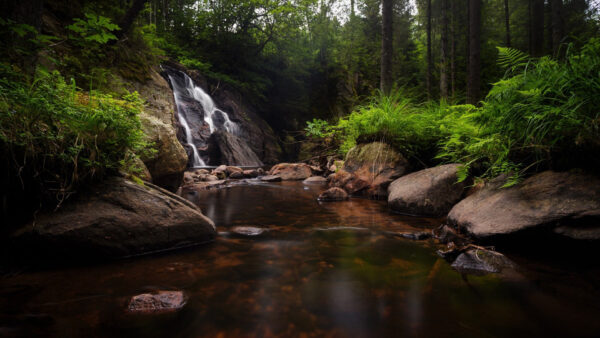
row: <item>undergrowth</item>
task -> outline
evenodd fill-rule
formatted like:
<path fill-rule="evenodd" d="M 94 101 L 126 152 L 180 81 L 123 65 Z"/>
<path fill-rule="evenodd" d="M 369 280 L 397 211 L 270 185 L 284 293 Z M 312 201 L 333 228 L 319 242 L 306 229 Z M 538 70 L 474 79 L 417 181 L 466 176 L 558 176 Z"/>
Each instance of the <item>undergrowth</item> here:
<path fill-rule="evenodd" d="M 464 165 L 459 179 L 465 179 L 469 170 L 476 176 L 489 178 L 502 174 L 509 174 L 508 186 L 514 184 L 526 173 L 547 169 L 567 169 L 575 167 L 599 168 L 600 162 L 597 155 L 600 150 L 600 54 L 600 39 L 591 39 L 578 53 L 570 49 L 562 61 L 546 57 L 534 60 L 524 53 L 508 48 L 499 48 L 499 64 L 507 70 L 504 78 L 495 83 L 479 107 L 468 105 L 450 105 L 444 102 L 436 103 L 415 104 L 400 91 L 389 96 L 379 95 L 332 126 L 321 120 L 312 120 L 306 129 L 308 135 L 316 137 L 333 136 L 341 140 L 340 152 L 344 154 L 358 142 L 385 140 L 409 157 L 415 157 L 422 162 L 430 164 L 437 161 L 458 162 Z"/>

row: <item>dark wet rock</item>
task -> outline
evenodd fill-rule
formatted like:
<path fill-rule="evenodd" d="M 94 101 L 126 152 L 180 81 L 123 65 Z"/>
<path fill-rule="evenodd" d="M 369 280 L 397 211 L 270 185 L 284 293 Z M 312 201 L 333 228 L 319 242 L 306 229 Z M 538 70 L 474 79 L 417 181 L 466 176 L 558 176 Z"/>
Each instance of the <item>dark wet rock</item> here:
<path fill-rule="evenodd" d="M 342 168 L 336 167 L 337 171 L 330 181 L 330 187 L 339 187 L 345 189 L 349 194 L 368 196 L 374 198 L 386 198 L 388 194 L 387 189 L 391 182 L 407 173 L 409 168 L 409 164 L 407 160 L 390 146 L 384 143 L 376 142 L 358 145 L 349 151 L 347 155 Z"/>
<path fill-rule="evenodd" d="M 280 176 L 283 181 L 294 180 L 303 180 L 307 178 L 312 176 L 312 170 L 310 166 L 304 163 L 281 163 L 272 167 L 270 171 L 269 170 L 269 175 L 276 175 Z"/>
<path fill-rule="evenodd" d="M 304 184 L 310 185 L 311 184 L 323 184 L 327 183 L 327 179 L 321 176 L 313 176 L 304 180 L 303 183 Z"/>
<path fill-rule="evenodd" d="M 237 172 L 232 172 L 229 176 L 230 179 L 243 179 L 244 177 L 244 176 L 243 172 L 239 172 L 235 171 Z"/>
<path fill-rule="evenodd" d="M 260 177 L 261 181 L 270 182 L 278 182 L 282 181 L 282 178 L 278 175 L 268 175 Z"/>
<path fill-rule="evenodd" d="M 176 312 L 184 307 L 187 301 L 187 296 L 181 291 L 158 291 L 153 293 L 146 293 L 134 296 L 130 300 L 127 308 L 129 312 L 141 314 L 150 314 Z"/>
<path fill-rule="evenodd" d="M 251 237 L 258 236 L 264 233 L 267 229 L 257 227 L 247 226 L 236 226 L 230 229 L 231 233 L 242 236 L 247 237 Z"/>
<path fill-rule="evenodd" d="M 468 239 L 461 235 L 457 233 L 455 229 L 445 224 L 434 230 L 434 237 L 442 243 L 448 243 L 452 242 L 458 245 L 465 245 L 470 242 Z"/>
<path fill-rule="evenodd" d="M 178 248 L 206 242 L 213 239 L 216 234 L 213 222 L 202 214 L 196 206 L 183 198 L 150 184 L 141 185 L 119 177 L 112 177 L 82 193 L 66 203 L 58 211 L 42 214 L 37 217 L 34 225 L 30 224 L 23 227 L 12 235 L 15 246 L 23 250 L 38 250 L 45 253 L 70 257 L 92 256 L 98 258 L 117 258 Z"/>
<path fill-rule="evenodd" d="M 210 162 L 212 164 L 223 164 L 243 166 L 262 166 L 263 163 L 246 142 L 243 141 L 236 136 L 224 130 L 216 130 L 210 137 L 208 141 L 208 150 Z"/>
<path fill-rule="evenodd" d="M 394 235 L 398 237 L 401 237 L 406 239 L 419 241 L 428 239 L 432 237 L 432 234 L 429 232 L 408 232 L 406 233 L 395 233 Z"/>
<path fill-rule="evenodd" d="M 344 190 L 340 188 L 334 187 L 323 192 L 318 196 L 318 200 L 321 201 L 343 201 L 348 199 L 349 197 L 348 193 Z"/>
<path fill-rule="evenodd" d="M 447 164 L 414 172 L 401 177 L 392 182 L 388 189 L 388 203 L 392 210 L 402 213 L 418 215 L 435 216 L 439 216 L 446 215 L 455 204 L 459 202 L 464 193 L 465 187 L 465 182 L 457 182 L 457 173 L 460 167 L 460 164 Z"/>
<path fill-rule="evenodd" d="M 448 220 L 450 224 L 466 231 L 469 235 L 480 238 L 496 235 L 512 234 L 523 230 L 535 228 L 543 229 L 554 228 L 555 232 L 567 236 L 579 239 L 594 239 L 600 237 L 600 179 L 594 176 L 575 172 L 559 172 L 547 171 L 535 175 L 515 186 L 508 188 L 501 188 L 503 183 L 500 179 L 489 183 L 456 205 L 449 213 Z"/>
<path fill-rule="evenodd" d="M 514 263 L 502 254 L 493 251 L 480 249 L 471 249 L 462 253 L 461 253 L 451 265 L 454 269 L 463 274 L 482 275 L 493 273 L 499 273 L 506 269 L 515 267 Z"/>
<path fill-rule="evenodd" d="M 259 176 L 260 174 L 258 170 L 256 169 L 248 169 L 243 171 L 243 176 L 246 178 L 254 178 Z"/>

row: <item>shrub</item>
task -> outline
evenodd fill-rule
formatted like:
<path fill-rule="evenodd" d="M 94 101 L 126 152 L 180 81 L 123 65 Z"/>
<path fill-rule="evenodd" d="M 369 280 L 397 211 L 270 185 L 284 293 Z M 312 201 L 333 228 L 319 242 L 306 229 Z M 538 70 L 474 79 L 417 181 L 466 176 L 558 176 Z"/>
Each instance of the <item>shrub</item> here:
<path fill-rule="evenodd" d="M 138 116 L 143 104 L 136 92 L 124 96 L 120 99 L 94 92 L 87 93 L 77 90 L 74 82 L 67 83 L 58 71 L 48 72 L 38 69 L 34 79 L 29 83 L 5 64 L 0 64 L 0 143 L 10 158 L 10 165 L 21 180 L 33 180 L 39 183 L 41 191 L 56 198 L 58 203 L 75 190 L 81 183 L 100 179 L 107 173 L 113 172 L 124 166 L 130 166 L 133 157 L 132 152 L 139 155 L 145 155 L 151 151 L 145 142 Z"/>

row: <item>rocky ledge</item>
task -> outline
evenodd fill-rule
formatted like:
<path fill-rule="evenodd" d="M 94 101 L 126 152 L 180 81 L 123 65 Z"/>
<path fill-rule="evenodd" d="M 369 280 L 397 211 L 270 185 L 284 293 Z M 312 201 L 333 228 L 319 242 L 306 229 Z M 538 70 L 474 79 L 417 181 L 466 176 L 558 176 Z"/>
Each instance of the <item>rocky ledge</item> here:
<path fill-rule="evenodd" d="M 16 248 L 20 250 L 70 258 L 93 257 L 99 259 L 110 259 L 145 254 L 200 244 L 214 239 L 216 232 L 213 222 L 208 218 L 193 204 L 178 196 L 151 184 L 139 184 L 120 177 L 112 177 L 84 192 L 61 207 L 58 211 L 43 214 L 37 217 L 34 223 L 27 225 L 13 233 L 12 240 Z"/>

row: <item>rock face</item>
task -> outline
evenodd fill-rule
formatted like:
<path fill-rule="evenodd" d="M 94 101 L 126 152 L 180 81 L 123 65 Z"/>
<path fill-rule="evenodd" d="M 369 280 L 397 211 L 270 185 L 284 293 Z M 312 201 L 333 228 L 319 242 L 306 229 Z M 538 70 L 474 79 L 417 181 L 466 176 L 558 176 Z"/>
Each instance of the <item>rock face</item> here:
<path fill-rule="evenodd" d="M 558 172 L 546 171 L 533 176 L 513 187 L 501 189 L 502 181 L 491 182 L 453 207 L 448 216 L 449 223 L 462 229 L 472 236 L 481 238 L 495 235 L 508 234 L 536 227 L 553 227 L 559 224 L 553 231 L 567 236 L 580 239 L 600 239 L 600 179 L 594 176 L 570 172 Z"/>
<path fill-rule="evenodd" d="M 215 165 L 225 163 L 230 165 L 247 166 L 263 166 L 262 162 L 254 152 L 246 143 L 241 141 L 237 136 L 231 134 L 226 131 L 218 130 L 211 135 L 208 141 L 208 148 L 210 163 Z"/>
<path fill-rule="evenodd" d="M 175 126 L 175 119 L 176 109 L 172 93 L 168 83 L 154 70 L 150 70 L 150 79 L 145 83 L 134 83 L 132 88 L 138 91 L 140 95 L 146 102 L 144 112 L 140 117 L 143 129 L 148 141 L 154 143 L 157 153 L 152 157 L 143 160 L 151 175 L 154 183 L 171 191 L 175 191 L 181 183 L 183 173 L 187 166 L 188 158 L 185 150 L 177 138 Z"/>
<path fill-rule="evenodd" d="M 375 142 L 371 143 L 358 145 L 349 151 L 347 155 L 342 168 L 337 168 L 338 170 L 332 177 L 330 181 L 330 187 L 338 187 L 342 188 L 351 194 L 367 196 L 374 198 L 383 198 L 387 197 L 387 189 L 390 183 L 408 172 L 409 165 L 407 160 L 388 145 L 380 142 Z"/>
<path fill-rule="evenodd" d="M 276 165 L 269 171 L 269 175 L 275 175 L 280 176 L 282 180 L 286 181 L 291 180 L 303 180 L 307 178 L 312 176 L 312 170 L 310 166 L 306 164 L 302 163 L 281 163 Z"/>
<path fill-rule="evenodd" d="M 154 293 L 146 293 L 134 296 L 130 300 L 128 306 L 128 311 L 135 313 L 146 314 L 159 313 L 174 312 L 179 310 L 184 307 L 188 299 L 182 291 L 159 291 Z"/>
<path fill-rule="evenodd" d="M 57 212 L 45 214 L 38 217 L 34 226 L 27 225 L 12 235 L 18 247 L 39 249 L 49 253 L 68 256 L 91 256 L 97 258 L 118 258 L 178 248 L 210 241 L 215 237 L 216 233 L 213 222 L 202 214 L 193 204 L 176 195 L 154 186 L 143 186 L 119 177 L 114 177 L 108 179 L 60 208 Z"/>
<path fill-rule="evenodd" d="M 457 183 L 457 172 L 460 166 L 459 164 L 448 164 L 419 171 L 403 176 L 391 183 L 388 189 L 388 204 L 393 210 L 401 213 L 431 216 L 441 216 L 446 215 L 455 204 L 459 202 L 464 192 L 465 186 L 465 182 Z"/>
<path fill-rule="evenodd" d="M 259 112 L 244 100 L 242 95 L 226 85 L 214 83 L 212 84 L 197 71 L 187 69 L 180 64 L 167 60 L 163 65 L 167 74 L 172 77 L 172 81 L 177 81 L 179 86 L 185 86 L 185 81 L 182 72 L 186 73 L 193 81 L 197 85 L 210 95 L 215 104 L 222 112 L 226 113 L 230 120 L 238 126 L 235 133 L 238 140 L 243 140 L 247 148 L 253 152 L 259 161 L 270 164 L 276 163 L 281 156 L 282 152 L 274 132 L 267 122 L 261 118 Z M 186 119 L 192 132 L 193 142 L 198 149 L 202 158 L 209 158 L 209 152 L 219 148 L 218 146 L 210 145 L 209 139 L 211 135 L 210 128 L 203 118 L 204 109 L 201 104 L 183 92 L 180 98 L 186 109 L 195 113 L 186 115 Z M 184 141 L 185 137 L 182 127 L 178 134 L 180 140 Z M 236 162 L 221 162 L 217 164 L 224 164 L 243 165 Z M 210 163 L 217 163 L 217 161 L 210 158 Z M 224 160 L 228 159 L 225 155 Z"/>
<path fill-rule="evenodd" d="M 347 192 L 341 188 L 333 187 L 323 192 L 318 196 L 318 200 L 321 201 L 343 201 L 348 199 L 349 197 Z"/>

